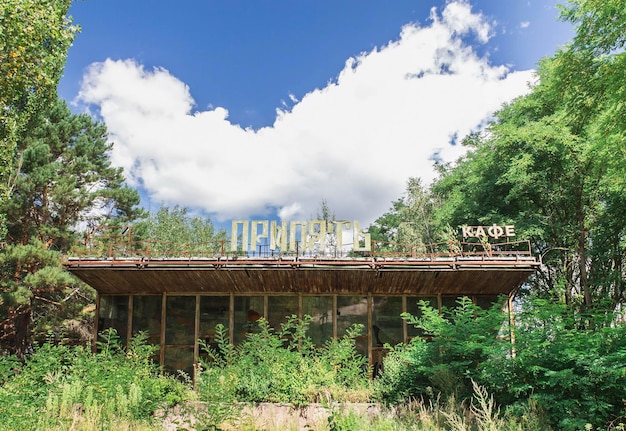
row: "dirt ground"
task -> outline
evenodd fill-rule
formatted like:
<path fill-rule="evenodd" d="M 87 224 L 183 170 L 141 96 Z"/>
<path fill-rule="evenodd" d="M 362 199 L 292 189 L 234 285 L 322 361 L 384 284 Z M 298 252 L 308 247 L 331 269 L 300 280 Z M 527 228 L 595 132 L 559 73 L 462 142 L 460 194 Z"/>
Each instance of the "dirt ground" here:
<path fill-rule="evenodd" d="M 238 423 L 223 427 L 223 429 L 238 430 L 242 429 L 253 430 L 276 431 L 324 430 L 328 429 L 329 423 L 328 419 L 331 415 L 349 411 L 359 416 L 375 416 L 381 413 L 380 407 L 376 404 L 364 403 L 334 404 L 330 406 L 318 404 L 313 404 L 301 407 L 294 407 L 289 405 L 269 403 L 262 403 L 254 405 L 244 405 L 241 411 L 241 416 Z M 185 418 L 178 412 L 174 411 L 167 415 L 163 420 L 164 429 L 168 431 L 176 431 L 183 430 L 194 431 L 194 418 Z"/>

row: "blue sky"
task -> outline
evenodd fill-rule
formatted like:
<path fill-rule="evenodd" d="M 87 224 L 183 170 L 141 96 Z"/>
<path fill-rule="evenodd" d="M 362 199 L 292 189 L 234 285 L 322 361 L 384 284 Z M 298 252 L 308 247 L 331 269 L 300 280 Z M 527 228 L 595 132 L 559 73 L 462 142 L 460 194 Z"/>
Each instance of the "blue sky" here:
<path fill-rule="evenodd" d="M 452 161 L 464 152 L 455 142 L 467 133 L 483 128 L 493 112 L 505 102 L 526 92 L 538 59 L 551 54 L 573 36 L 570 26 L 557 20 L 556 1 L 519 0 L 433 1 L 230 1 L 226 2 L 191 0 L 179 3 L 139 0 L 89 0 L 74 2 L 70 13 L 82 29 L 70 51 L 59 93 L 78 111 L 87 111 L 107 124 L 114 146 L 112 161 L 125 169 L 129 183 L 140 189 L 146 206 L 183 205 L 219 220 L 234 218 L 310 218 L 325 198 L 339 218 L 358 219 L 367 225 L 389 208 L 392 202 L 401 196 L 408 177 L 421 177 L 426 184 L 434 178 L 433 158 Z"/>

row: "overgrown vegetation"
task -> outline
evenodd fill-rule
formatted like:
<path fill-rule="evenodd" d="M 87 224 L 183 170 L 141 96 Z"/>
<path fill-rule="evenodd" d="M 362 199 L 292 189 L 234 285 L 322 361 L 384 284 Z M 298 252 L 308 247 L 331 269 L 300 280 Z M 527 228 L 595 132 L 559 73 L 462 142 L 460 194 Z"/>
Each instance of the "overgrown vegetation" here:
<path fill-rule="evenodd" d="M 38 347 L 21 362 L 15 356 L 0 356 L 0 429 L 8 430 L 45 429 L 119 429 L 120 423 L 127 423 L 136 428 L 154 425 L 154 415 L 160 409 L 165 409 L 188 398 L 188 388 L 177 380 L 160 374 L 158 367 L 151 360 L 155 348 L 145 343 L 146 336 L 139 335 L 132 339 L 127 349 L 122 349 L 117 335 L 114 330 L 108 330 L 103 333 L 98 345 L 98 353 L 92 354 L 90 349 L 46 343 Z"/>
<path fill-rule="evenodd" d="M 328 413 L 321 429 L 510 430 L 570 430 L 618 428 L 624 426 L 626 328 L 604 314 L 588 314 L 584 322 L 565 307 L 555 307 L 540 301 L 528 304 L 516 323 L 516 344 L 509 341 L 510 329 L 499 305 L 484 311 L 463 297 L 456 307 L 441 314 L 424 302 L 420 319 L 406 314 L 405 319 L 422 329 L 430 339 L 416 338 L 411 343 L 393 348 L 386 358 L 383 375 L 372 382 L 365 358 L 356 352 L 354 339 L 362 329 L 355 325 L 344 338 L 330 340 L 321 348 L 314 348 L 307 335 L 308 317 L 301 321 L 292 316 L 277 333 L 262 319 L 258 333 L 250 333 L 238 347 L 229 343 L 224 326 L 217 327 L 217 346 L 205 346 L 205 356 L 196 372 L 195 389 L 188 380 L 162 375 L 152 360 L 155 349 L 141 333 L 123 350 L 114 329 L 103 332 L 95 355 L 86 349 L 45 343 L 21 361 L 5 355 L 0 362 L 0 429 L 118 429 L 120 422 L 129 428 L 161 429 L 165 417 L 174 417 L 180 427 L 192 425 L 196 429 L 260 429 L 258 418 L 243 413 L 245 406 L 268 402 L 292 405 L 295 410 L 317 402 L 326 408 Z M 381 401 L 374 414 L 359 413 L 345 405 Z M 580 325 L 592 323 L 593 329 L 581 330 Z"/>
<path fill-rule="evenodd" d="M 295 410 L 316 402 L 327 410 L 326 416 L 308 418 L 313 429 L 344 430 L 405 430 L 490 429 L 537 429 L 539 415 L 532 411 L 520 418 L 501 413 L 494 400 L 484 387 L 472 382 L 466 400 L 451 393 L 417 401 L 406 392 L 398 405 L 387 408 L 379 405 L 372 414 L 349 407 L 353 403 L 369 402 L 387 393 L 381 389 L 392 386 L 372 383 L 365 358 L 356 351 L 354 339 L 362 329 L 357 326 L 350 329 L 345 337 L 328 341 L 322 348 L 314 348 L 307 336 L 307 319 L 300 321 L 292 316 L 277 333 L 262 320 L 259 333 L 250 333 L 241 345 L 234 346 L 227 340 L 225 328 L 217 327 L 217 348 L 205 346 L 207 355 L 196 373 L 196 386 L 192 388 L 188 377 L 182 380 L 161 374 L 152 361 L 155 347 L 147 344 L 143 333 L 132 339 L 127 349 L 122 349 L 116 331 L 108 330 L 102 333 L 96 354 L 87 349 L 46 343 L 36 349 L 22 362 L 15 357 L 3 356 L 0 361 L 0 429 L 163 429 L 165 421 L 183 429 L 275 429 L 250 414 L 244 414 L 244 407 L 264 402 L 289 403 Z M 390 371 L 384 374 L 384 379 L 394 374 Z"/>
<path fill-rule="evenodd" d="M 256 430 L 253 418 L 241 417 L 240 403 L 274 402 L 302 406 L 319 401 L 332 412 L 321 428 L 332 430 L 375 429 L 457 430 L 624 429 L 626 390 L 626 338 L 623 309 L 626 299 L 626 174 L 624 162 L 626 107 L 625 0 L 570 0 L 562 9 L 562 18 L 578 26 L 574 41 L 540 63 L 536 81 L 529 94 L 503 107 L 488 130 L 464 138 L 468 153 L 454 164 L 439 166 L 440 176 L 430 188 L 413 178 L 407 182 L 407 193 L 370 227 L 371 237 L 393 252 L 392 241 L 414 247 L 451 238 L 450 227 L 465 224 L 515 224 L 518 235 L 530 239 L 543 265 L 518 297 L 515 327 L 504 319 L 499 305 L 485 311 L 463 298 L 454 310 L 439 312 L 423 302 L 420 317 L 403 316 L 427 335 L 391 349 L 381 378 L 371 383 L 365 359 L 356 352 L 352 338 L 359 328 L 317 350 L 307 336 L 308 320 L 291 319 L 276 332 L 262 320 L 260 329 L 238 346 L 229 344 L 224 327 L 218 328 L 217 346 L 208 347 L 197 373 L 195 390 L 177 379 L 163 375 L 151 360 L 154 350 L 140 334 L 123 349 L 114 331 L 103 332 L 96 354 L 82 346 L 67 346 L 72 330 L 84 342 L 93 311 L 93 292 L 61 270 L 59 259 L 76 241 L 113 227 L 120 236 L 128 224 L 137 224 L 128 246 L 137 247 L 135 240 L 155 240 L 155 252 L 168 254 L 172 242 L 194 244 L 196 253 L 212 253 L 224 237 L 208 220 L 189 216 L 186 208 L 163 208 L 144 223 L 137 192 L 125 186 L 122 171 L 110 165 L 110 145 L 104 125 L 85 115 L 73 115 L 54 93 L 76 30 L 67 15 L 69 0 L 6 0 L 0 13 L 0 108 L 0 317 L 0 429 L 162 429 L 160 412 L 174 414 L 185 427 L 193 417 L 197 428 L 237 427 Z M 337 406 L 335 402 L 383 401 L 390 407 L 373 418 Z M 324 205 L 320 219 L 335 218 Z"/>
<path fill-rule="evenodd" d="M 349 329 L 344 337 L 329 340 L 320 349 L 314 346 L 307 334 L 309 316 L 300 321 L 296 316 L 290 316 L 286 323 L 281 324 L 281 330 L 276 332 L 264 319 L 259 320 L 259 332 L 249 334 L 240 345 L 234 346 L 229 342 L 227 332 L 223 326 L 217 325 L 217 348 L 206 347 L 207 358 L 201 362 L 201 371 L 198 378 L 197 387 L 205 399 L 209 399 L 217 386 L 222 397 L 227 393 L 232 399 L 242 402 L 273 402 L 300 405 L 316 402 L 365 402 L 371 399 L 370 376 L 366 358 L 357 352 L 354 339 L 363 330 L 362 325 L 356 325 Z"/>
<path fill-rule="evenodd" d="M 409 323 L 421 328 L 429 339 L 415 338 L 408 344 L 395 347 L 385 359 L 385 372 L 375 384 L 380 398 L 388 403 L 393 404 L 413 398 L 431 400 L 453 397 L 459 400 L 469 399 L 478 385 L 492 395 L 496 404 L 502 407 L 506 415 L 523 419 L 530 412 L 539 413 L 544 419 L 543 426 L 561 430 L 602 429 L 611 424 L 626 423 L 624 403 L 626 396 L 626 326 L 618 321 L 614 315 L 604 312 L 576 313 L 563 304 L 557 305 L 538 299 L 526 303 L 518 314 L 515 327 L 515 345 L 510 342 L 512 329 L 498 304 L 489 310 L 484 310 L 475 305 L 467 298 L 462 298 L 455 309 L 439 313 L 425 302 L 421 303 L 422 317 L 404 316 Z"/>

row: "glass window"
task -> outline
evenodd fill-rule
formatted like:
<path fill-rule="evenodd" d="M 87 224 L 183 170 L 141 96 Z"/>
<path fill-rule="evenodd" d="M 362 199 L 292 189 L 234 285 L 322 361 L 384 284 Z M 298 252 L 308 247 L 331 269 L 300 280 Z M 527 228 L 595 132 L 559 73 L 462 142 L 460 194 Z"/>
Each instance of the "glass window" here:
<path fill-rule="evenodd" d="M 456 309 L 460 307 L 460 303 L 463 299 L 464 303 L 466 301 L 473 305 L 473 300 L 471 296 L 464 295 L 466 296 L 450 297 L 442 297 L 442 312 L 446 318 L 448 318 L 453 321 L 456 317 Z"/>
<path fill-rule="evenodd" d="M 476 305 L 484 309 L 489 309 L 494 305 L 492 304 L 497 303 L 503 305 L 503 307 L 506 302 L 506 298 L 502 298 L 500 301 L 498 296 L 490 295 L 488 296 L 477 296 L 476 299 Z"/>
<path fill-rule="evenodd" d="M 196 296 L 168 296 L 166 302 L 166 317 L 165 340 L 166 345 L 193 345 L 195 334 L 195 318 Z"/>
<path fill-rule="evenodd" d="M 402 312 L 402 297 L 373 297 L 373 303 L 372 326 L 372 345 L 375 347 L 382 347 L 386 344 L 395 345 L 403 342 L 403 323 L 400 316 Z"/>
<path fill-rule="evenodd" d="M 175 375 L 177 375 L 179 371 L 183 371 L 189 378 L 193 378 L 193 359 L 194 351 L 193 347 L 172 347 L 170 346 L 165 348 L 164 357 L 164 367 L 165 371 Z"/>
<path fill-rule="evenodd" d="M 281 323 L 285 323 L 287 321 L 287 317 L 293 315 L 298 315 L 298 296 L 292 295 L 294 296 L 268 296 L 268 319 L 269 323 L 277 332 L 281 330 Z"/>
<path fill-rule="evenodd" d="M 102 332 L 104 329 L 111 328 L 115 329 L 120 338 L 121 345 L 126 345 L 127 338 L 128 318 L 128 306 L 129 296 L 100 296 L 100 302 L 98 324 L 98 333 Z"/>
<path fill-rule="evenodd" d="M 461 297 L 453 296 L 442 296 L 441 300 L 442 302 L 442 312 L 449 312 L 459 306 L 458 302 L 457 302 L 460 298 Z"/>
<path fill-rule="evenodd" d="M 333 321 L 332 317 L 333 309 L 333 296 L 303 296 L 303 316 L 307 315 L 311 316 L 311 320 L 308 333 L 314 345 L 320 346 L 324 344 L 328 339 L 332 338 L 333 332 Z"/>
<path fill-rule="evenodd" d="M 436 297 L 407 297 L 407 312 L 413 316 L 419 318 L 422 316 L 421 309 L 419 305 L 420 301 L 425 301 L 428 305 L 436 310 L 438 309 L 438 301 Z M 424 335 L 423 330 L 415 327 L 414 325 L 408 324 L 407 327 L 407 334 L 409 339 L 415 337 Z"/>
<path fill-rule="evenodd" d="M 230 296 L 202 296 L 200 299 L 200 331 L 199 338 L 207 342 L 207 344 L 214 348 L 216 347 L 215 338 L 215 329 L 218 324 L 222 324 L 227 329 L 229 325 Z"/>
<path fill-rule="evenodd" d="M 132 334 L 134 335 L 142 331 L 148 333 L 148 342 L 151 344 L 160 344 L 161 324 L 161 319 L 162 297 L 153 295 L 149 296 L 133 296 L 133 303 L 132 328 Z"/>
<path fill-rule="evenodd" d="M 245 339 L 247 333 L 259 332 L 258 320 L 264 316 L 264 296 L 235 296 L 234 301 L 234 327 L 233 336 L 235 344 L 239 343 Z"/>
<path fill-rule="evenodd" d="M 366 356 L 368 351 L 367 338 L 367 330 L 368 310 L 367 297 L 363 296 L 337 296 L 337 335 L 340 337 L 345 335 L 348 328 L 355 324 L 363 324 L 363 330 L 360 336 L 356 338 L 357 350 Z"/>

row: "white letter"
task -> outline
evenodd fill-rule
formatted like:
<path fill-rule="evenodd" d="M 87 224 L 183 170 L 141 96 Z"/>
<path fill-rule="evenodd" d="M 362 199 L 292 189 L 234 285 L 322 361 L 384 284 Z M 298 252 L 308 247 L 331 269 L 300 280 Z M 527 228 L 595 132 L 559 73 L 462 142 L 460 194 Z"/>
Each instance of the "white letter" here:
<path fill-rule="evenodd" d="M 470 226 L 463 226 L 462 229 L 462 234 L 463 238 L 473 237 L 474 235 L 472 232 L 472 227 Z"/>
<path fill-rule="evenodd" d="M 511 237 L 515 236 L 515 229 L 514 225 L 506 225 L 505 228 L 505 234 L 507 237 Z"/>

